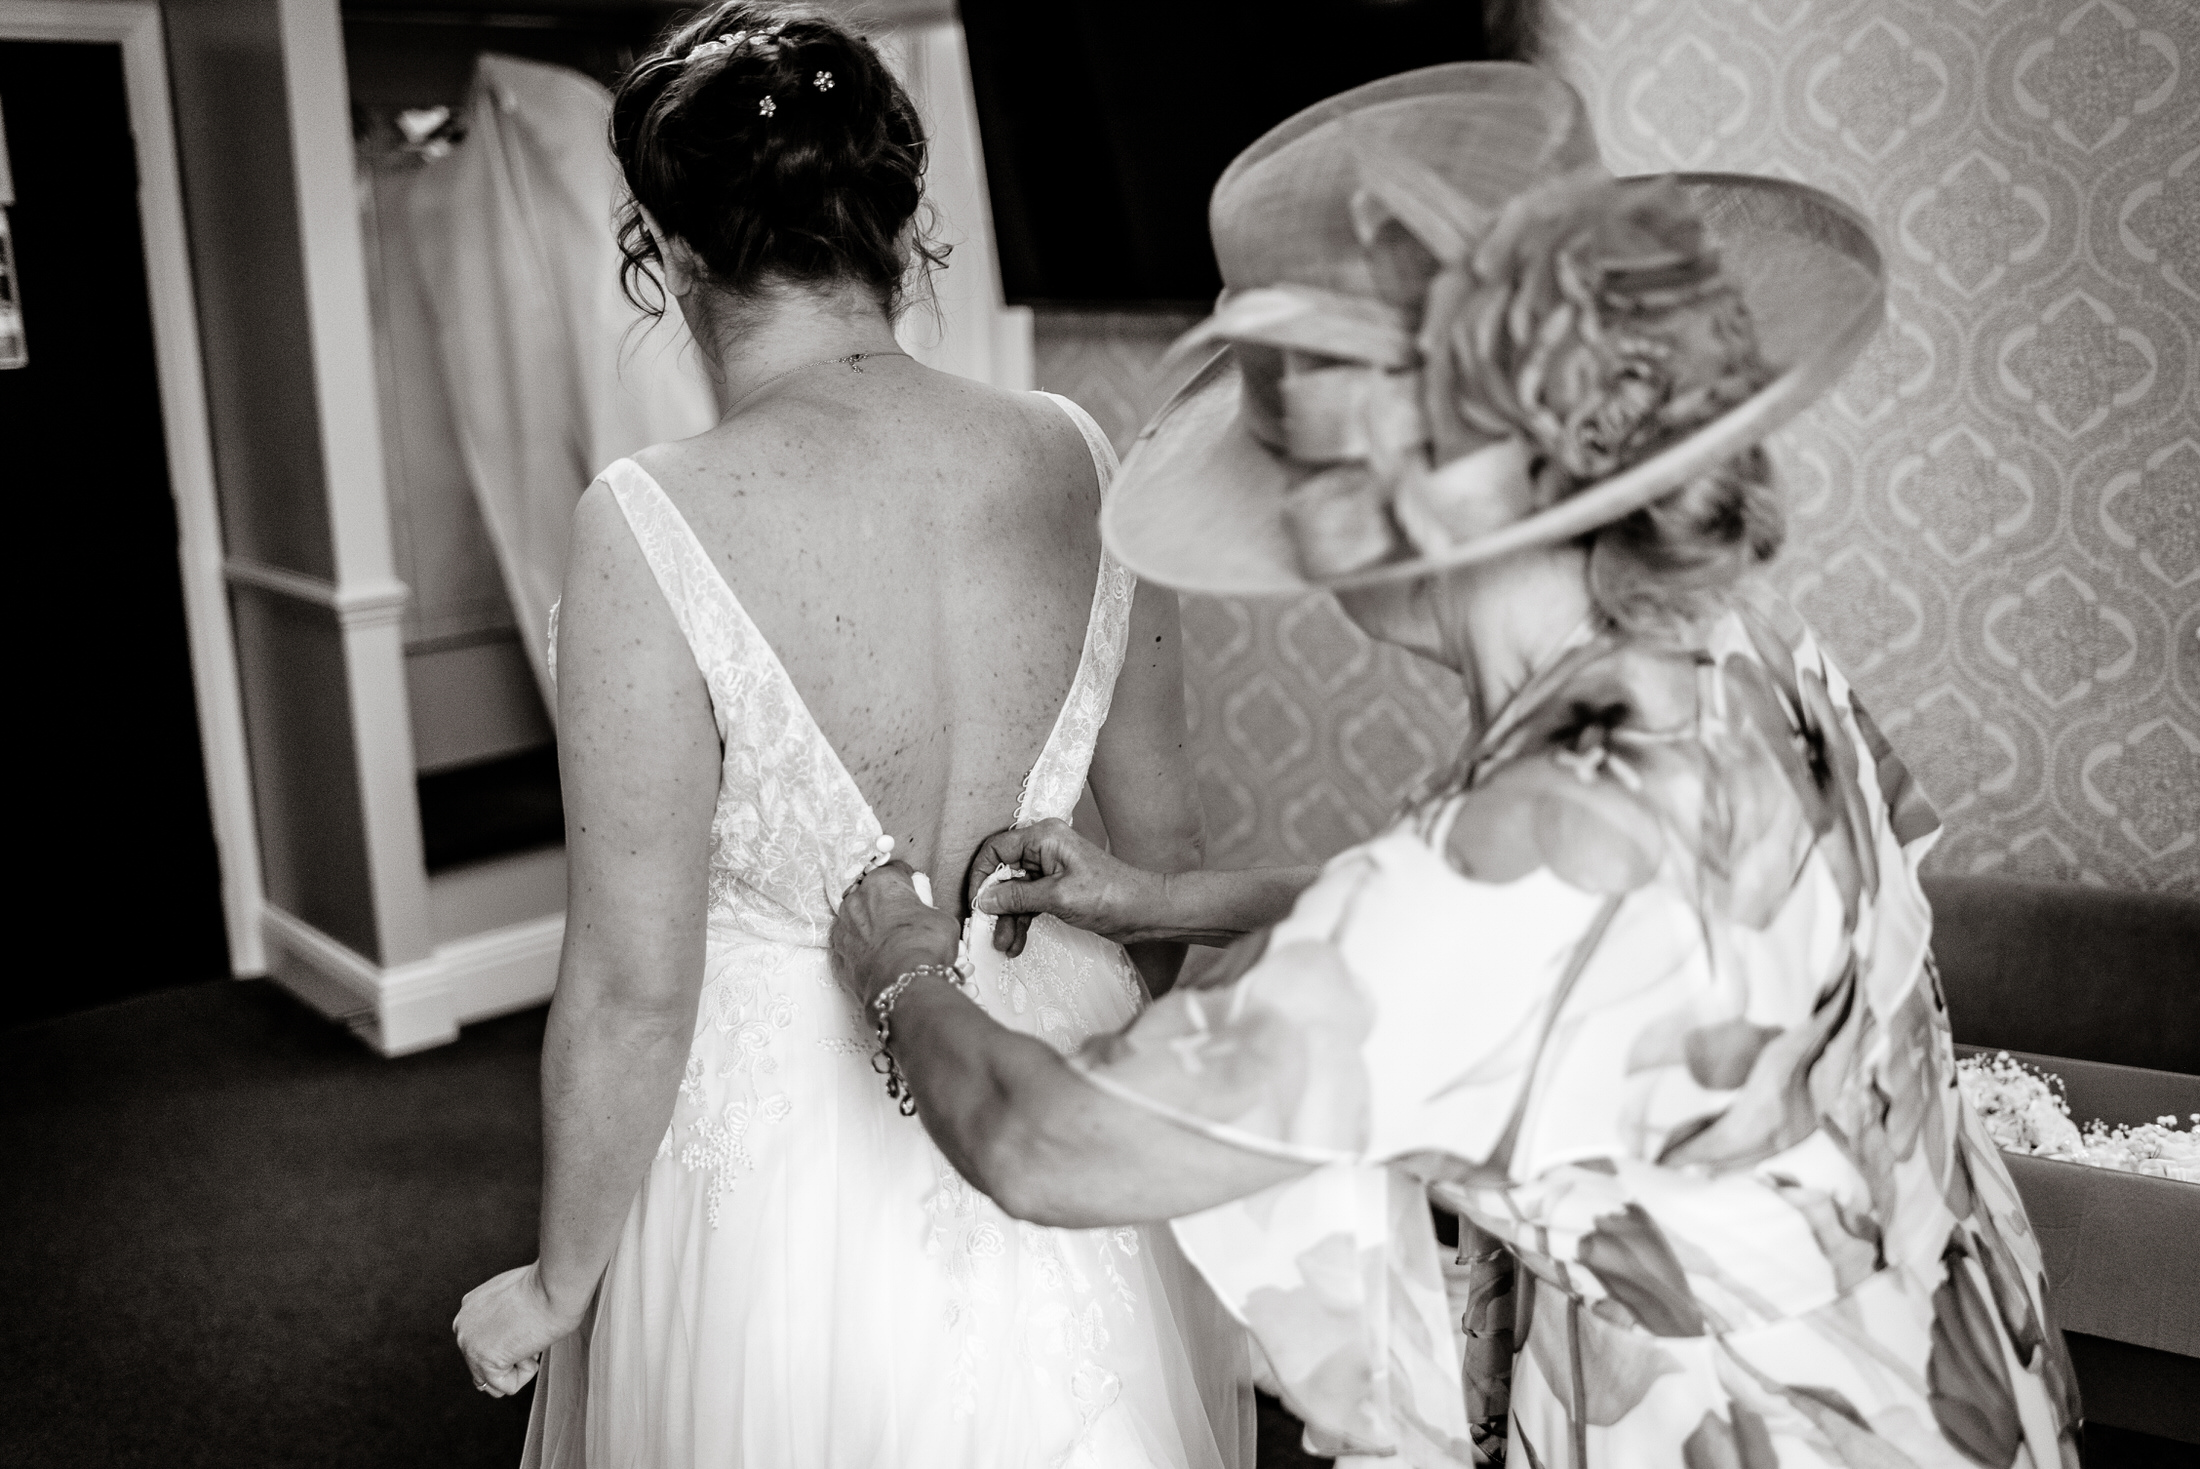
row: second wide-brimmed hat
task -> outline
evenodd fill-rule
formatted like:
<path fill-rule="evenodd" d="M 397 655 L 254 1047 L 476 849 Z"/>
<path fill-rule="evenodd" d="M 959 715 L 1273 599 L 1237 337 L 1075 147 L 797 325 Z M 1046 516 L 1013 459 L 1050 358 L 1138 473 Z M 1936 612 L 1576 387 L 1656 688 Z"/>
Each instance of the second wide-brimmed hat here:
<path fill-rule="evenodd" d="M 1617 180 L 1602 169 L 1581 98 L 1559 77 L 1522 63 L 1457 63 L 1405 73 L 1337 95 L 1276 126 L 1232 162 L 1212 193 L 1209 226 L 1226 287 L 1214 314 L 1178 347 L 1214 354 L 1138 437 L 1102 516 L 1108 549 L 1136 574 L 1179 589 L 1249 597 L 1357 587 L 1465 566 L 1589 533 L 1731 463 L 1829 387 L 1879 325 L 1885 308 L 1881 256 L 1864 221 L 1830 195 L 1786 180 L 1698 173 Z"/>

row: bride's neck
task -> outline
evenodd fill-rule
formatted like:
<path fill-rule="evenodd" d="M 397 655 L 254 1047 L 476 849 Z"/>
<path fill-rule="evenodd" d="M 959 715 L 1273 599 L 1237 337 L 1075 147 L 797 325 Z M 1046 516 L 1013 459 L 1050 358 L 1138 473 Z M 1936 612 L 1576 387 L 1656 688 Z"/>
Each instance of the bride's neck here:
<path fill-rule="evenodd" d="M 680 309 L 712 375 L 721 403 L 730 408 L 776 378 L 808 365 L 856 355 L 899 351 L 893 325 L 875 288 L 859 281 L 819 286 L 776 283 L 739 296 L 700 284 L 678 298 Z"/>

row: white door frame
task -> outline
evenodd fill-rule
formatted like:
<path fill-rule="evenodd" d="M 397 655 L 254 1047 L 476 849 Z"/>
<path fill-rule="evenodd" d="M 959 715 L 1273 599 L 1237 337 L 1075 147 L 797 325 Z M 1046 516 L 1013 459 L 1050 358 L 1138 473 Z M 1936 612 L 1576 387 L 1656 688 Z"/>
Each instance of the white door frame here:
<path fill-rule="evenodd" d="M 238 674 L 223 569 L 222 541 L 181 184 L 172 118 L 164 36 L 157 0 L 0 0 L 0 39 L 119 43 L 139 178 L 139 209 L 170 483 L 177 510 L 181 576 L 196 707 L 232 970 L 239 977 L 267 971 L 262 925 L 264 894 Z M 14 117 L 17 130 L 27 134 L 33 122 Z"/>

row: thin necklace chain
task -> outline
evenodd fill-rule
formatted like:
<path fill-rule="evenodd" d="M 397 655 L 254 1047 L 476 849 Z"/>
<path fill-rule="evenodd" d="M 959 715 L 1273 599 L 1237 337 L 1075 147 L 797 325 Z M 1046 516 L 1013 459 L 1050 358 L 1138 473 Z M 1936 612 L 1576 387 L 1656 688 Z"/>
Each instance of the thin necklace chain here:
<path fill-rule="evenodd" d="M 886 357 L 908 357 L 906 351 L 880 351 L 858 352 L 828 359 L 821 359 L 796 365 L 777 373 L 754 386 L 724 412 L 721 418 L 730 418 L 751 400 L 764 390 L 795 374 L 823 365 L 838 364 L 860 374 L 863 370 L 861 364 L 867 360 Z"/>

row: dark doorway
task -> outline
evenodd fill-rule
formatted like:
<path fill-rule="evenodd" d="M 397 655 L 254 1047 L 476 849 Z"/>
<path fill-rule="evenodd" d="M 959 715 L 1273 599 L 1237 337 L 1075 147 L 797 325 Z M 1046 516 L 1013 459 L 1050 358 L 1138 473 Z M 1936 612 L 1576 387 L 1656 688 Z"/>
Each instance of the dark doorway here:
<path fill-rule="evenodd" d="M 0 40 L 0 95 L 17 203 L 10 209 L 29 355 L 28 366 L 0 372 L 0 479 L 16 521 L 13 655 L 18 659 L 12 901 L 20 945 L 50 957 L 12 962 L 0 987 L 0 1026 L 86 1008 L 135 994 L 228 974 L 219 869 L 203 775 L 137 205 L 137 174 L 118 45 Z"/>

